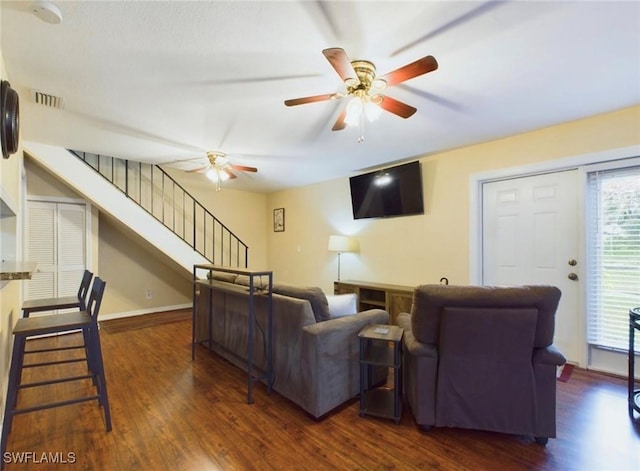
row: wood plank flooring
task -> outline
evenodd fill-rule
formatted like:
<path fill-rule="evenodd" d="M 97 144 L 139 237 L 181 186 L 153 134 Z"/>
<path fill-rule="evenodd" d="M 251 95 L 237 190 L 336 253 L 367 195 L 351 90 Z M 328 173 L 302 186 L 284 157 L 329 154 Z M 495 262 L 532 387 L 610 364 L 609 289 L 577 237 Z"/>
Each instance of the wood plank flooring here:
<path fill-rule="evenodd" d="M 558 438 L 550 440 L 545 449 L 525 438 L 486 432 L 446 428 L 423 432 L 416 427 L 409 409 L 405 407 L 401 423 L 397 425 L 390 421 L 359 417 L 357 400 L 353 400 L 318 422 L 276 393 L 269 395 L 261 384 L 254 388 L 254 404 L 246 405 L 246 376 L 242 371 L 203 348 L 198 348 L 196 359 L 191 361 L 191 321 L 185 321 L 111 334 L 103 331 L 102 339 L 114 431 L 106 433 L 102 411 L 95 402 L 64 407 L 16 417 L 6 450 L 18 458 L 20 452 L 33 452 L 28 463 L 7 463 L 5 470 L 194 470 L 580 470 L 640 470 L 640 428 L 629 420 L 626 401 L 626 381 L 577 369 L 567 383 L 558 382 Z M 78 385 L 61 385 L 53 392 L 44 392 L 49 399 L 90 390 L 90 384 Z M 63 344 L 73 342 L 75 334 L 54 339 L 40 339 L 32 342 Z M 20 398 L 21 404 L 33 400 L 35 392 L 28 391 Z M 67 462 L 54 465 L 55 460 Z"/>
<path fill-rule="evenodd" d="M 192 308 L 156 313 L 139 315 L 100 321 L 100 328 L 105 332 L 112 334 L 123 332 L 135 329 L 153 327 L 162 324 L 172 323 L 177 321 L 190 320 L 192 316 Z"/>

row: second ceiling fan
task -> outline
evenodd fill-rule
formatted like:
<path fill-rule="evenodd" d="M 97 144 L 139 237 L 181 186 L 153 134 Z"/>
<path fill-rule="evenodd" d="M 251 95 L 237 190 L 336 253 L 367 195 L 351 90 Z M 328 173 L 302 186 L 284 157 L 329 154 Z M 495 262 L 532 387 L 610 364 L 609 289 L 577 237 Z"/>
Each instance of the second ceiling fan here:
<path fill-rule="evenodd" d="M 336 131 L 344 129 L 347 124 L 360 124 L 361 132 L 358 142 L 364 141 L 363 130 L 365 116 L 370 120 L 374 119 L 381 109 L 406 119 L 413 115 L 417 109 L 405 103 L 379 93 L 386 88 L 396 85 L 413 78 L 438 69 L 438 64 L 434 56 L 426 56 L 386 74 L 380 77 L 376 77 L 376 67 L 372 62 L 364 60 L 357 60 L 351 61 L 345 51 L 341 48 L 329 48 L 322 51 L 324 55 L 336 71 L 346 86 L 346 94 L 340 93 L 333 93 L 286 100 L 284 105 L 292 106 L 323 101 L 336 100 L 350 95 L 352 99 L 338 117 L 331 130 Z"/>
<path fill-rule="evenodd" d="M 210 151 L 206 153 L 210 164 L 206 165 L 206 166 L 187 171 L 187 173 L 200 172 L 204 172 L 208 178 L 216 184 L 216 190 L 221 190 L 221 181 L 237 178 L 234 171 L 247 172 L 258 172 L 257 168 L 253 167 L 233 164 L 230 162 L 226 153 L 218 151 Z"/>

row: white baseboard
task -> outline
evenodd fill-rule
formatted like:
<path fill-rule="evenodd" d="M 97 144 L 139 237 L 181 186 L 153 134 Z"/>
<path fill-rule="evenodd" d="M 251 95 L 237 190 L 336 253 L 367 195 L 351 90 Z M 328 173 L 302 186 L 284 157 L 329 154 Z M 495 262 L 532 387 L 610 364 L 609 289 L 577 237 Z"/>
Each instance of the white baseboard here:
<path fill-rule="evenodd" d="M 100 321 L 122 318 L 154 313 L 162 312 L 185 309 L 191 308 L 192 304 L 184 304 L 171 306 L 167 306 L 145 309 L 125 312 L 105 314 L 99 314 L 98 317 Z"/>

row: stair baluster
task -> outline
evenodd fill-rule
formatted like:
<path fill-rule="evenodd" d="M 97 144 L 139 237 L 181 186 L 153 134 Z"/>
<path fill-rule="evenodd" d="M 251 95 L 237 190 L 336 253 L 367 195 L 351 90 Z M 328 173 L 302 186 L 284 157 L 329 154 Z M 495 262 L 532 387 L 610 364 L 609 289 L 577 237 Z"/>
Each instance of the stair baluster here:
<path fill-rule="evenodd" d="M 159 166 L 140 162 L 136 162 L 118 158 L 67 149 L 74 155 L 92 168 L 165 226 L 196 251 L 212 263 L 218 265 L 248 268 L 248 246 L 175 180 Z M 217 227 L 220 231 L 219 237 L 215 237 Z M 187 229 L 190 225 L 192 230 L 187 235 Z M 202 215 L 199 219 L 198 214 Z"/>

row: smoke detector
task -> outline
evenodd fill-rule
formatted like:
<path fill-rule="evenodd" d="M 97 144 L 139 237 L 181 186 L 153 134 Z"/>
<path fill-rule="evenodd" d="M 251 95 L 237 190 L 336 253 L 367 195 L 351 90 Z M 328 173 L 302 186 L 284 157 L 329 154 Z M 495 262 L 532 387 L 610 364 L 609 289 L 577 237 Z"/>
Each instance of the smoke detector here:
<path fill-rule="evenodd" d="M 36 1 L 31 4 L 31 10 L 34 15 L 41 20 L 47 23 L 52 24 L 57 24 L 61 23 L 62 19 L 62 14 L 60 10 L 57 6 L 50 2 L 44 1 Z"/>

